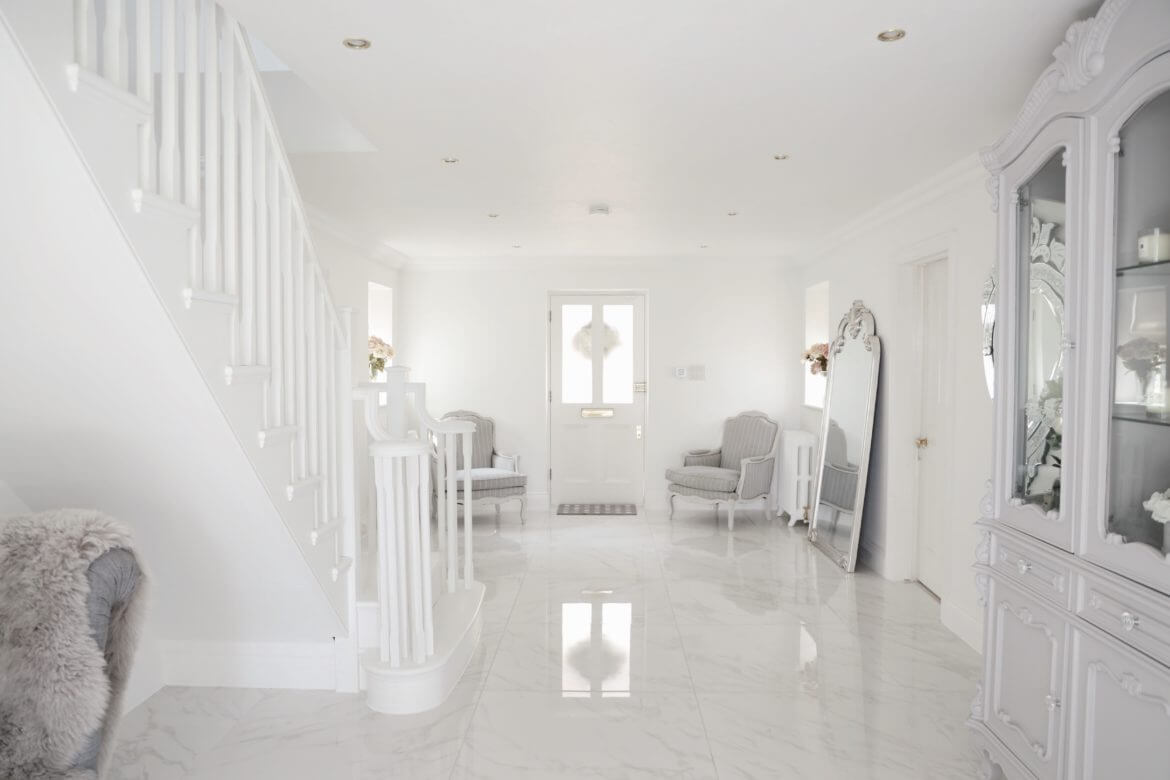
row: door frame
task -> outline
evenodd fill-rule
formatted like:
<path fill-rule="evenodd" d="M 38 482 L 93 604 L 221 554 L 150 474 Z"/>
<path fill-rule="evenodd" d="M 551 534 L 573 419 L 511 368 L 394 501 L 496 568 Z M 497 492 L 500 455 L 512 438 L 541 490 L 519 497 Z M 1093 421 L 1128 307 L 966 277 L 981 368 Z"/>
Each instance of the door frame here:
<path fill-rule="evenodd" d="M 558 288 L 547 291 L 545 298 L 545 375 L 544 408 L 546 459 L 548 466 L 543 476 L 551 514 L 555 511 L 551 474 L 553 449 L 552 400 L 552 349 L 552 303 L 554 296 L 641 296 L 643 301 L 644 324 L 643 333 L 643 350 L 646 372 L 646 388 L 644 404 L 645 423 L 642 437 L 643 455 L 642 493 L 637 505 L 644 510 L 648 471 L 648 441 L 653 428 L 651 421 L 651 401 L 655 382 L 651 379 L 650 324 L 650 299 L 649 290 L 642 288 L 621 288 L 609 289 L 587 288 L 581 289 Z"/>
<path fill-rule="evenodd" d="M 914 489 L 907 491 L 890 491 L 886 516 L 892 520 L 887 527 L 887 547 L 883 574 L 887 579 L 918 581 L 919 509 L 919 463 L 913 441 L 919 434 L 923 396 L 921 359 L 923 340 L 923 275 L 925 266 L 937 261 L 947 262 L 947 309 L 955 312 L 957 295 L 953 245 L 957 231 L 948 231 L 909 247 L 898 253 L 904 259 L 897 265 L 896 298 L 911 304 L 898 307 L 894 330 L 906 347 L 895 351 L 887 378 L 898 377 L 903 381 L 888 382 L 886 390 L 890 395 L 891 411 L 887 445 L 890 484 L 910 484 Z M 956 329 L 950 326 L 943 345 L 945 409 L 954 410 L 955 389 L 954 364 Z M 944 473 L 953 474 L 954 446 L 953 415 L 948 415 L 944 422 L 946 448 L 942 455 Z M 942 602 L 948 598 L 950 587 L 949 579 L 936 595 Z"/>

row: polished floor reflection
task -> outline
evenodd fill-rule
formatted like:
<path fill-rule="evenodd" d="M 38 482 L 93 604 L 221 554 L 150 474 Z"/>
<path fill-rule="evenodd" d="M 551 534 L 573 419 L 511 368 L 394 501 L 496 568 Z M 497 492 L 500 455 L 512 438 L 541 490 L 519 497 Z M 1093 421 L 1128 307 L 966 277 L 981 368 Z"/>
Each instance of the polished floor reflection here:
<path fill-rule="evenodd" d="M 963 724 L 978 674 L 978 656 L 939 624 L 937 603 L 917 585 L 887 582 L 865 571 L 846 577 L 796 531 L 747 511 L 738 513 L 735 533 L 713 522 L 710 510 L 680 511 L 671 524 L 662 516 L 573 518 L 533 514 L 526 527 L 508 512 L 499 527 L 488 519 L 476 531 L 478 574 L 488 585 L 484 640 L 457 691 L 438 711 L 418 716 L 386 716 L 367 711 L 360 697 L 323 692 L 171 688 L 128 715 L 112 776 L 123 778 L 644 778 L 788 778 L 896 780 L 977 777 L 978 761 Z"/>

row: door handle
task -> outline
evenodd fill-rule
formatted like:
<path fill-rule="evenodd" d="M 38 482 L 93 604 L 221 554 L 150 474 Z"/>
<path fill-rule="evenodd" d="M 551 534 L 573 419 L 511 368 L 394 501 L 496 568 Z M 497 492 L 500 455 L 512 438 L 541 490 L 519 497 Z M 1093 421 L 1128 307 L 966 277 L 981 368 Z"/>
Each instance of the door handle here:
<path fill-rule="evenodd" d="M 642 439 L 643 432 L 641 423 L 640 424 L 635 425 L 635 436 L 638 441 Z"/>
<path fill-rule="evenodd" d="M 915 444 L 916 448 L 920 449 L 926 448 L 929 444 L 928 438 L 924 436 L 915 439 Z"/>
<path fill-rule="evenodd" d="M 580 412 L 580 416 L 587 419 L 606 418 L 612 418 L 614 415 L 614 410 L 611 408 L 582 408 Z"/>

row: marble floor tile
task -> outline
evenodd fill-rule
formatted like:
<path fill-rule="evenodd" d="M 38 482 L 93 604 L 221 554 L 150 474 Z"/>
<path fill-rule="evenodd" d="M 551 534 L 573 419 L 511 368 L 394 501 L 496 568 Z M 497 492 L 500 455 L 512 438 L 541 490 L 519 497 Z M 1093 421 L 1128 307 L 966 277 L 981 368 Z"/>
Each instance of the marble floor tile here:
<path fill-rule="evenodd" d="M 629 605 L 634 620 L 674 621 L 673 613 L 666 585 L 660 578 L 642 579 L 606 575 L 602 574 L 590 578 L 574 579 L 534 573 L 526 577 L 518 592 L 511 612 L 510 623 L 561 623 L 566 604 L 589 603 L 600 604 L 613 603 Z"/>
<path fill-rule="evenodd" d="M 198 757 L 213 746 L 240 722 L 246 712 L 268 695 L 268 691 L 252 689 L 206 688 L 175 688 L 163 689 L 126 715 L 119 726 L 117 747 L 112 762 L 110 776 L 121 780 L 156 779 L 163 780 L 188 776 Z"/>
<path fill-rule="evenodd" d="M 328 692 L 167 688 L 125 717 L 111 778 L 501 778 L 781 778 L 897 780 L 974 777 L 979 764 L 964 724 L 979 673 L 980 657 L 940 624 L 938 601 L 918 585 L 886 581 L 865 569 L 849 576 L 807 543 L 805 527 L 790 529 L 758 512 L 739 512 L 734 532 L 706 506 L 627 517 L 562 517 L 534 510 L 523 525 L 515 513 L 477 518 L 473 527 L 477 578 L 486 585 L 483 638 L 453 696 L 433 712 L 408 717 L 373 714 L 360 696 Z"/>
<path fill-rule="evenodd" d="M 485 690 L 538 691 L 560 692 L 568 695 L 621 696 L 651 692 L 691 691 L 692 685 L 680 637 L 673 622 L 633 620 L 628 603 L 589 604 L 569 604 L 563 619 L 544 623 L 512 623 L 505 631 L 485 685 Z"/>
<path fill-rule="evenodd" d="M 541 693 L 485 691 L 459 756 L 453 778 L 560 778 L 583 777 L 626 778 L 716 778 L 715 771 L 694 694 L 647 694 L 622 697 L 567 697 L 558 692 Z"/>

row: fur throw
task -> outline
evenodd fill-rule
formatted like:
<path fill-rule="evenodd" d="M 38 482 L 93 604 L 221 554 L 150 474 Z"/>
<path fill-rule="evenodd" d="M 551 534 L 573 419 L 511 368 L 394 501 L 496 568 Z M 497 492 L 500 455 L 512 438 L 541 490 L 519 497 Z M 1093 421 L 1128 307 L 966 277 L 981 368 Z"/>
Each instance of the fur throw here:
<path fill-rule="evenodd" d="M 90 588 L 87 575 L 90 564 L 110 548 L 132 549 L 130 533 L 113 519 L 92 510 L 61 510 L 53 512 L 0 519 L 0 779 L 93 777 L 95 773 L 75 770 L 74 762 L 92 735 L 104 726 L 98 761 L 98 775 L 108 765 L 123 692 L 137 641 L 137 630 L 145 600 L 142 587 L 137 587 L 128 602 L 111 615 L 105 657 L 92 636 L 87 609 Z"/>

